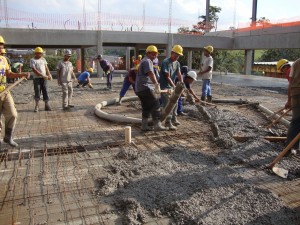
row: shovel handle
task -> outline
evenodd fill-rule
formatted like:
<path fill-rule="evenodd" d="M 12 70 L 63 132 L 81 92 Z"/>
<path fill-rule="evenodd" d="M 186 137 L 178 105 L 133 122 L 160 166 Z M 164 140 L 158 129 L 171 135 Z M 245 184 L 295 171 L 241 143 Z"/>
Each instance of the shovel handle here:
<path fill-rule="evenodd" d="M 217 106 L 216 104 L 210 103 L 205 101 L 199 100 L 199 103 L 205 103 L 206 105 Z"/>
<path fill-rule="evenodd" d="M 300 138 L 300 133 L 298 133 L 298 134 L 288 145 L 275 159 L 272 163 L 267 166 L 267 168 L 272 169 L 275 164 L 289 151 Z"/>
<path fill-rule="evenodd" d="M 270 128 L 275 124 L 283 117 L 289 112 L 291 111 L 291 108 L 290 108 L 280 116 L 270 124 L 267 126 L 266 127 L 266 128 Z"/>
<path fill-rule="evenodd" d="M 269 116 L 268 117 L 268 118 L 272 118 L 273 117 L 277 114 L 281 112 L 286 108 L 284 107 L 280 109 Z"/>
<path fill-rule="evenodd" d="M 17 81 L 11 85 L 6 87 L 4 91 L 0 93 L 0 97 L 5 94 L 9 92 L 7 91 L 9 91 L 14 87 L 21 83 L 23 80 L 28 80 L 24 77 L 21 78 Z"/>

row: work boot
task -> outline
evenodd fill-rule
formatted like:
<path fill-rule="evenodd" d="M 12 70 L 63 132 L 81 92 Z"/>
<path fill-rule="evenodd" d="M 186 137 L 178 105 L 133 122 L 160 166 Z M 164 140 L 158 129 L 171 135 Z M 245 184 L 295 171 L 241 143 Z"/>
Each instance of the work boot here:
<path fill-rule="evenodd" d="M 51 107 L 50 106 L 48 101 L 45 101 L 45 111 L 52 111 Z"/>
<path fill-rule="evenodd" d="M 165 131 L 166 129 L 166 127 L 162 126 L 161 122 L 159 120 L 155 120 L 154 122 L 153 120 L 154 126 L 154 130 L 157 131 Z"/>
<path fill-rule="evenodd" d="M 38 112 L 39 110 L 39 100 L 35 100 L 36 105 L 35 106 L 34 112 Z"/>
<path fill-rule="evenodd" d="M 152 127 L 148 126 L 148 118 L 142 118 L 142 123 L 141 127 L 142 131 L 151 131 L 154 129 Z"/>
<path fill-rule="evenodd" d="M 12 136 L 13 130 L 12 128 L 6 128 L 5 131 L 5 135 L 3 140 L 6 144 L 7 143 L 13 147 L 17 147 L 19 145 L 13 140 Z"/>
<path fill-rule="evenodd" d="M 175 116 L 174 118 L 172 118 L 171 122 L 173 125 L 177 126 L 181 124 L 177 119 Z"/>
<path fill-rule="evenodd" d="M 207 101 L 208 103 L 212 103 L 212 96 L 207 96 Z"/>
<path fill-rule="evenodd" d="M 205 104 L 206 98 L 205 96 L 201 96 L 201 102 L 202 100 L 201 105 L 203 106 L 207 105 Z"/>
<path fill-rule="evenodd" d="M 177 126 L 176 128 L 172 123 L 171 120 L 167 120 L 165 123 L 165 127 L 168 128 L 170 129 L 168 130 L 177 130 Z"/>

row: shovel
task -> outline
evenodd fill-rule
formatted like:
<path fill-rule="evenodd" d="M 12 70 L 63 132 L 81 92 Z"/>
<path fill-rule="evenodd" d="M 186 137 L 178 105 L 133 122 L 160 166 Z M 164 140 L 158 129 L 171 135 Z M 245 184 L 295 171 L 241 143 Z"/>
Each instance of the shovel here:
<path fill-rule="evenodd" d="M 291 111 L 291 108 L 287 110 L 275 120 L 273 122 L 266 126 L 266 128 L 270 129 L 273 125 L 274 125 L 282 118 L 289 112 Z"/>
<path fill-rule="evenodd" d="M 282 177 L 289 172 L 286 170 L 278 167 L 274 167 L 277 169 L 273 169 L 275 164 L 292 148 L 300 138 L 300 133 L 298 133 L 298 134 L 288 145 L 274 160 L 274 161 L 267 166 L 267 168 L 272 169 L 273 172 L 278 175 Z"/>

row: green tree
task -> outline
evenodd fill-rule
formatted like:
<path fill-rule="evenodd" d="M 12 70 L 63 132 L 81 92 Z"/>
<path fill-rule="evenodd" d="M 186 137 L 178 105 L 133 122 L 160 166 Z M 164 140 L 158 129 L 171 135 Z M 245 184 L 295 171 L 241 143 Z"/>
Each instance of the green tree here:
<path fill-rule="evenodd" d="M 220 13 L 222 9 L 220 8 L 222 7 L 214 6 L 209 6 L 209 20 L 207 23 L 206 19 L 206 15 L 199 16 L 198 20 L 199 19 L 202 19 L 196 24 L 191 26 L 193 27 L 190 31 L 189 27 L 181 27 L 178 29 L 178 33 L 190 33 L 203 34 L 208 31 L 210 31 L 214 28 L 216 32 L 219 18 L 218 13 Z"/>
<path fill-rule="evenodd" d="M 259 61 L 265 62 L 276 61 L 277 61 L 282 58 L 285 58 L 291 61 L 294 61 L 298 59 L 300 55 L 300 49 L 268 49 L 263 53 L 259 59 Z"/>

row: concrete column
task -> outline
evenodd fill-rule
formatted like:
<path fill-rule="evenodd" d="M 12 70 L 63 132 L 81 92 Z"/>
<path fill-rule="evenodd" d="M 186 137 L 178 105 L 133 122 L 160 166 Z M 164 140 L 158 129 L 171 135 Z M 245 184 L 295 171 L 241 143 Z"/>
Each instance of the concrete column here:
<path fill-rule="evenodd" d="M 85 49 L 83 48 L 82 47 L 80 52 L 81 54 L 81 70 L 82 72 L 86 70 L 85 59 Z"/>
<path fill-rule="evenodd" d="M 132 48 L 128 47 L 126 49 L 126 70 L 128 71 L 130 68 L 130 59 L 131 61 L 130 53 L 130 49 Z"/>
<path fill-rule="evenodd" d="M 253 62 L 253 57 L 254 51 L 252 50 L 245 50 L 245 69 L 244 71 L 246 75 L 250 75 L 251 73 Z"/>
<path fill-rule="evenodd" d="M 187 65 L 189 69 L 192 69 L 192 50 L 188 50 L 187 61 Z"/>
<path fill-rule="evenodd" d="M 101 30 L 100 29 L 97 33 L 97 54 L 101 54 L 102 56 L 103 52 L 103 35 Z M 102 68 L 101 68 L 98 60 L 96 61 L 97 71 L 97 77 L 100 77 L 98 78 L 102 77 Z"/>
<path fill-rule="evenodd" d="M 166 54 L 167 57 L 170 57 L 171 51 L 174 44 L 173 41 L 173 35 L 174 34 L 170 33 L 168 35 L 168 41 L 166 51 L 167 51 Z"/>

